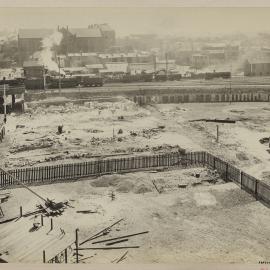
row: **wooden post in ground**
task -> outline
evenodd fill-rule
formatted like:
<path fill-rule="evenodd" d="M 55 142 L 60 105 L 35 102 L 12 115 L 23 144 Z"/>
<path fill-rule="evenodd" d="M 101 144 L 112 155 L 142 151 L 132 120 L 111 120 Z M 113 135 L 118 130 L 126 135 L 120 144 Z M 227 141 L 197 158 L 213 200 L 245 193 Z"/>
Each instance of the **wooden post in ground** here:
<path fill-rule="evenodd" d="M 226 176 L 226 181 L 228 181 L 228 163 L 226 161 L 226 175 L 225 178 Z"/>
<path fill-rule="evenodd" d="M 76 263 L 79 263 L 79 252 L 78 254 L 79 250 L 78 252 L 79 245 L 78 234 L 79 229 L 76 229 L 75 231 L 75 235 L 76 239 L 75 237 L 76 252 Z"/>
<path fill-rule="evenodd" d="M 46 257 L 45 250 L 43 250 L 43 263 L 46 263 Z"/>
<path fill-rule="evenodd" d="M 216 125 L 216 134 L 217 132 L 216 137 L 216 141 L 218 144 L 219 140 L 219 125 Z"/>
<path fill-rule="evenodd" d="M 41 226 L 45 225 L 44 224 L 43 219 L 43 215 L 41 213 Z"/>
<path fill-rule="evenodd" d="M 258 190 L 257 192 L 258 186 L 258 180 L 256 180 L 255 183 L 255 192 L 254 190 L 255 199 L 258 200 Z"/>
<path fill-rule="evenodd" d="M 67 263 L 68 262 L 67 257 L 67 247 L 65 250 L 65 263 Z"/>
<path fill-rule="evenodd" d="M 240 180 L 241 190 L 242 188 L 242 182 L 243 172 L 241 170 L 240 175 Z"/>
<path fill-rule="evenodd" d="M 50 222 L 51 226 L 51 232 L 53 229 L 53 219 L 51 217 L 51 224 Z"/>
<path fill-rule="evenodd" d="M 22 206 L 20 206 L 20 216 L 21 218 L 23 214 L 22 213 Z"/>

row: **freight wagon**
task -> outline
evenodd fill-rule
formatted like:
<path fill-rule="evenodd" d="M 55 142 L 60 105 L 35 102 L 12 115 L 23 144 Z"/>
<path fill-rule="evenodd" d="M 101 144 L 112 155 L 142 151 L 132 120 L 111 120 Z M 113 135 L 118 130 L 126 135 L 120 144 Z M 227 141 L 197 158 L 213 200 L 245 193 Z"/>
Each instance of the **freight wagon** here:
<path fill-rule="evenodd" d="M 231 72 L 214 72 L 210 73 L 205 73 L 205 80 L 209 80 L 217 78 L 227 79 L 231 78 Z"/>

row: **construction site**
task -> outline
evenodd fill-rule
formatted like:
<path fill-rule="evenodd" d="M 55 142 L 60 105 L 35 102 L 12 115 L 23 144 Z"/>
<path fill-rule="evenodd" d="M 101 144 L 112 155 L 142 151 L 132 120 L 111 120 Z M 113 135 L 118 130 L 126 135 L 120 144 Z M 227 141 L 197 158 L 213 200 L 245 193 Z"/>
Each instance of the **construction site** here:
<path fill-rule="evenodd" d="M 23 114 L 11 113 L 5 125 L 5 135 L 1 144 L 1 183 L 0 258 L 6 262 L 49 263 L 181 263 L 195 262 L 254 263 L 267 260 L 269 253 L 268 245 L 269 229 L 266 225 L 270 221 L 268 203 L 270 199 L 269 142 L 269 102 L 244 102 L 206 103 L 150 104 L 140 105 L 124 96 L 89 98 L 85 101 L 70 99 L 70 95 L 58 92 L 56 97 L 34 98 L 24 103 L 25 109 Z"/>
<path fill-rule="evenodd" d="M 200 36 L 195 30 L 204 29 L 208 33 L 219 20 L 226 23 L 232 12 L 222 18 L 222 12 L 215 14 L 211 21 L 207 16 L 185 37 L 183 30 L 187 31 L 201 14 L 205 14 L 202 8 L 197 14 L 186 10 L 177 13 L 163 9 L 157 19 L 150 8 L 146 14 L 120 8 L 116 13 L 87 9 L 71 9 L 65 15 L 63 9 L 44 9 L 29 10 L 29 29 L 24 14 L 7 18 L 2 10 L 0 19 L 14 23 L 18 20 L 14 33 L 3 32 L 0 47 L 0 263 L 57 264 L 187 264 L 192 263 L 269 264 L 270 220 L 270 59 L 270 35 L 261 31 L 253 36 L 237 34 Z M 145 34 L 131 33 L 133 19 L 134 29 L 142 22 L 140 30 L 146 30 Z M 115 35 L 124 25 L 129 28 L 125 35 Z M 242 19 L 243 25 L 249 25 L 250 17 Z M 206 18 L 210 24 L 203 27 Z M 183 27 L 186 14 L 187 25 Z M 115 15 L 115 21 L 109 19 Z"/>

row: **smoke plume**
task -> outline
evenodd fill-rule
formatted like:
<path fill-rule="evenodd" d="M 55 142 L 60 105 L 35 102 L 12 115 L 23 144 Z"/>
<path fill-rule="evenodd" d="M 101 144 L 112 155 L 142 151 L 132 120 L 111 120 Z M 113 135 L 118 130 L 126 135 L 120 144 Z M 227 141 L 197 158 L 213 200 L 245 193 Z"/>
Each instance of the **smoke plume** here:
<path fill-rule="evenodd" d="M 57 31 L 56 30 L 53 34 L 47 37 L 42 40 L 42 50 L 37 52 L 34 54 L 34 58 L 37 58 L 41 64 L 42 64 L 48 68 L 48 70 L 58 72 L 59 70 L 58 63 L 56 63 L 53 59 L 53 47 L 59 45 L 62 39 L 62 33 Z M 62 71 L 61 69 L 61 73 L 65 73 Z"/>

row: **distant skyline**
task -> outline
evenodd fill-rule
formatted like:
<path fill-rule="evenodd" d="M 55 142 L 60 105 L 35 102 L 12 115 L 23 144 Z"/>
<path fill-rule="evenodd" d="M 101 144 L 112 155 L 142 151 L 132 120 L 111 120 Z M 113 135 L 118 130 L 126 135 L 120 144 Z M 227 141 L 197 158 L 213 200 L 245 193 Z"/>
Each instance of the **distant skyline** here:
<path fill-rule="evenodd" d="M 228 34 L 240 32 L 245 33 L 270 32 L 270 7 L 266 8 L 0 8 L 0 29 L 7 29 L 32 28 L 57 28 L 58 25 L 62 26 L 77 27 L 86 27 L 90 24 L 108 23 L 116 32 L 117 37 L 121 37 L 133 34 L 143 34 L 172 35 L 183 36 Z"/>

